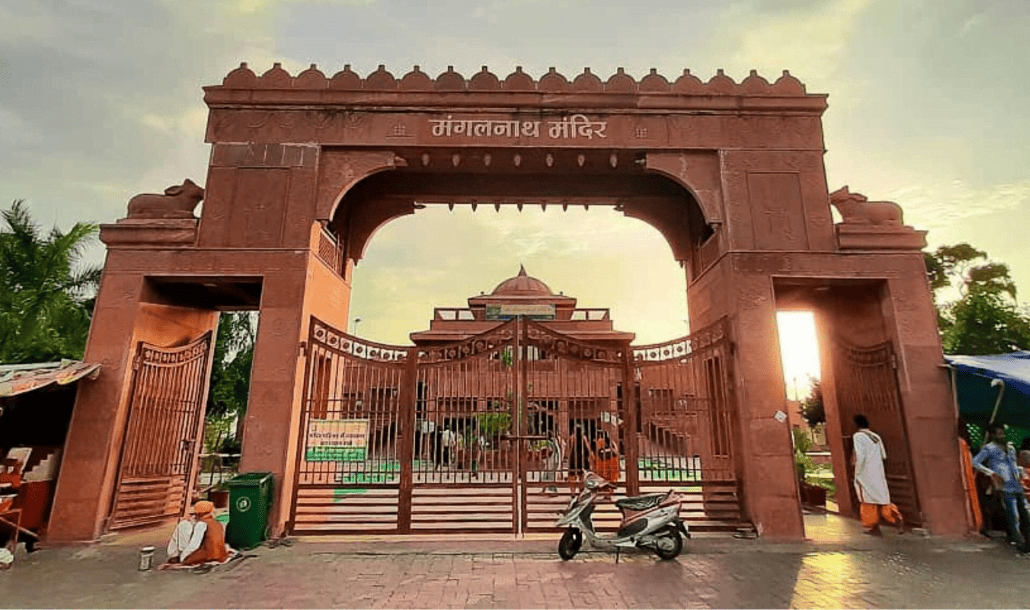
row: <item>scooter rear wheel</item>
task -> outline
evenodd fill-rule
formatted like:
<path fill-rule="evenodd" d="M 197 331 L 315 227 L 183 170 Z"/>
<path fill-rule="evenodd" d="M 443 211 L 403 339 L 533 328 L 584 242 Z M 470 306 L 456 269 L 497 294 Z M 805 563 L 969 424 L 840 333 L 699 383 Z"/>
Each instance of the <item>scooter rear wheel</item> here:
<path fill-rule="evenodd" d="M 563 533 L 558 545 L 558 552 L 561 559 L 566 561 L 572 559 L 578 552 L 581 548 L 583 539 L 580 531 L 576 529 L 570 528 Z"/>
<path fill-rule="evenodd" d="M 679 532 L 673 529 L 669 529 L 662 534 L 657 538 L 654 551 L 661 560 L 671 560 L 680 555 L 683 547 L 683 541 Z"/>

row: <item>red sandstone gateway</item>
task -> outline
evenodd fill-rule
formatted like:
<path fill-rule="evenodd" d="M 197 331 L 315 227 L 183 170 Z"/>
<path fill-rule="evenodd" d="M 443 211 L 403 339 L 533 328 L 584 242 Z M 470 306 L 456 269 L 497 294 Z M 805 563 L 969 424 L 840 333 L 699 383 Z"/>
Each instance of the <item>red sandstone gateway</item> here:
<path fill-rule="evenodd" d="M 685 518 L 691 523 L 752 524 L 763 536 L 798 540 L 804 534 L 788 428 L 776 416 L 785 406 L 774 314 L 792 308 L 815 309 L 822 342 L 823 388 L 841 511 L 852 511 L 847 474 L 851 414 L 867 413 L 888 446 L 888 477 L 901 512 L 939 534 L 965 531 L 953 412 L 922 255 L 925 235 L 903 224 L 898 206 L 877 204 L 847 190 L 827 193 L 821 116 L 828 103 L 786 72 L 771 82 L 753 72 L 738 83 L 720 71 L 705 82 L 687 71 L 671 80 L 653 71 L 638 80 L 621 70 L 611 76 L 511 73 L 501 78 L 485 68 L 468 78 L 450 69 L 433 78 L 416 67 L 399 79 L 383 67 L 363 77 L 347 67 L 329 77 L 314 66 L 293 76 L 278 64 L 259 76 L 244 64 L 203 93 L 210 110 L 206 138 L 212 147 L 201 218 L 186 217 L 174 191 L 129 208 L 128 217 L 101 228 L 108 255 L 85 359 L 104 365 L 102 377 L 79 392 L 49 530 L 51 540 L 90 540 L 108 531 L 181 515 L 192 487 L 212 348 L 209 338 L 222 310 L 259 310 L 260 316 L 241 468 L 275 474 L 272 532 L 344 532 L 367 527 L 390 532 L 532 530 L 546 504 L 533 496 L 539 438 L 577 418 L 617 432 L 628 493 L 671 483 L 696 496 Z M 479 320 L 473 335 L 422 334 L 432 346 L 380 346 L 346 334 L 352 276 L 376 230 L 395 218 L 443 205 L 526 207 L 611 206 L 660 230 L 684 270 L 692 335 L 654 346 L 632 346 L 627 336 L 602 345 L 526 314 Z M 443 426 L 456 461 L 434 460 L 433 444 Z M 464 512 L 441 508 L 441 497 L 458 492 L 470 500 Z"/>

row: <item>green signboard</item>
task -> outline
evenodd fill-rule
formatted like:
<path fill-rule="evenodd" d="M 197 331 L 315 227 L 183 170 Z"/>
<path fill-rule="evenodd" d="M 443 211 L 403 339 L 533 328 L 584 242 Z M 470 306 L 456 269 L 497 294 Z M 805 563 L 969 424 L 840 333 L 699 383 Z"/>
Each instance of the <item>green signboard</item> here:
<path fill-rule="evenodd" d="M 323 446 L 319 447 L 309 447 L 306 452 L 305 459 L 310 462 L 327 462 L 350 461 L 364 461 L 366 458 L 366 451 L 365 447 L 330 447 Z"/>
<path fill-rule="evenodd" d="M 502 304 L 498 305 L 486 305 L 486 320 L 509 320 L 519 316 L 527 319 L 540 320 L 551 320 L 555 319 L 555 306 L 552 304 Z"/>

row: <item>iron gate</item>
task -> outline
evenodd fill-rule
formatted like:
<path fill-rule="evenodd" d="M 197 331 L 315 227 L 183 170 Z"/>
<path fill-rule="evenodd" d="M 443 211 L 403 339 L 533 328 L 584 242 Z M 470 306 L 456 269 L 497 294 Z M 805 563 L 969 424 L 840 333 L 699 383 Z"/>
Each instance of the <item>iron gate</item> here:
<path fill-rule="evenodd" d="M 919 508 L 910 458 L 906 427 L 902 414 L 896 374 L 896 361 L 891 341 L 864 348 L 853 345 L 838 336 L 833 343 L 833 358 L 834 380 L 837 391 L 837 402 L 842 428 L 855 431 L 852 416 L 861 413 L 867 416 L 876 432 L 883 440 L 888 457 L 885 462 L 885 472 L 892 502 L 898 506 L 907 521 L 914 525 L 922 525 L 922 516 Z M 845 460 L 848 470 L 847 480 L 852 482 L 854 475 L 852 461 L 853 445 L 845 442 Z M 847 485 L 856 512 L 859 505 L 853 486 Z"/>
<path fill-rule="evenodd" d="M 379 345 L 340 332 L 313 318 L 307 348 L 306 380 L 290 526 L 292 533 L 403 533 L 552 531 L 555 514 L 568 500 L 567 468 L 545 461 L 542 450 L 548 436 L 566 440 L 578 425 L 592 441 L 606 432 L 615 446 L 622 493 L 677 487 L 688 496 L 687 517 L 694 528 L 736 529 L 740 519 L 733 449 L 734 427 L 725 321 L 675 342 L 639 348 L 578 341 L 535 321 L 513 319 L 470 339 L 438 347 L 400 347 Z M 601 528 L 613 525 L 614 507 L 607 506 L 595 515 Z"/>
<path fill-rule="evenodd" d="M 632 443 L 626 443 L 622 437 L 626 416 L 625 403 L 628 399 L 625 389 L 629 359 L 628 345 L 607 345 L 579 341 L 548 328 L 542 324 L 529 320 L 522 322 L 521 335 L 524 348 L 520 353 L 519 372 L 520 393 L 525 409 L 521 434 L 529 439 L 523 473 L 524 484 L 520 488 L 521 531 L 554 531 L 555 514 L 567 505 L 569 486 L 562 481 L 567 471 L 561 466 L 555 473 L 536 449 L 541 440 L 552 434 L 565 443 L 567 454 L 578 427 L 596 450 L 599 437 L 614 446 L 619 478 L 624 493 L 626 464 L 633 461 L 624 449 L 632 450 Z M 594 514 L 595 524 L 607 530 L 611 505 L 605 504 Z M 552 482 L 562 490 L 560 494 L 549 493 L 548 488 Z M 591 469 L 600 470 L 596 462 Z"/>
<path fill-rule="evenodd" d="M 524 481 L 524 469 L 521 460 L 525 442 L 519 438 L 521 427 L 521 398 L 517 376 L 520 350 L 518 321 L 512 320 L 486 333 L 458 343 L 418 351 L 414 414 L 417 456 L 412 462 L 411 532 L 469 531 L 486 532 L 517 532 L 520 481 Z"/>
<path fill-rule="evenodd" d="M 687 497 L 682 514 L 694 530 L 725 531 L 738 529 L 746 519 L 740 509 L 741 491 L 735 443 L 739 437 L 729 338 L 729 321 L 725 318 L 686 337 L 662 343 L 634 348 L 632 352 L 635 396 L 634 422 L 639 450 L 638 469 L 641 493 L 656 492 L 674 485 Z"/>
<path fill-rule="evenodd" d="M 410 438 L 410 431 L 401 429 L 400 391 L 411 357 L 409 350 L 370 343 L 342 333 L 312 317 L 307 349 L 306 378 L 291 521 L 292 531 L 305 533 L 362 532 L 404 532 L 405 499 L 400 492 L 403 438 Z"/>
<path fill-rule="evenodd" d="M 203 426 L 203 404 L 209 372 L 212 333 L 208 333 L 183 347 L 164 348 L 140 341 L 134 360 L 130 402 L 119 467 L 119 473 L 108 524 L 109 530 L 152 523 L 182 514 L 189 499 Z"/>

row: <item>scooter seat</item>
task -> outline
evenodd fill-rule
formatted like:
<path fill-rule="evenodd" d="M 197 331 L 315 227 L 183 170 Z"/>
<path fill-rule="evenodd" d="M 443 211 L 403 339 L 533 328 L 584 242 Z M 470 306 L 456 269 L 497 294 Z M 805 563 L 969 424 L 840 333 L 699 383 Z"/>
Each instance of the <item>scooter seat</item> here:
<path fill-rule="evenodd" d="M 614 502 L 618 508 L 633 511 L 640 511 L 655 507 L 659 504 L 666 494 L 657 493 L 659 494 L 649 494 L 619 499 Z"/>

